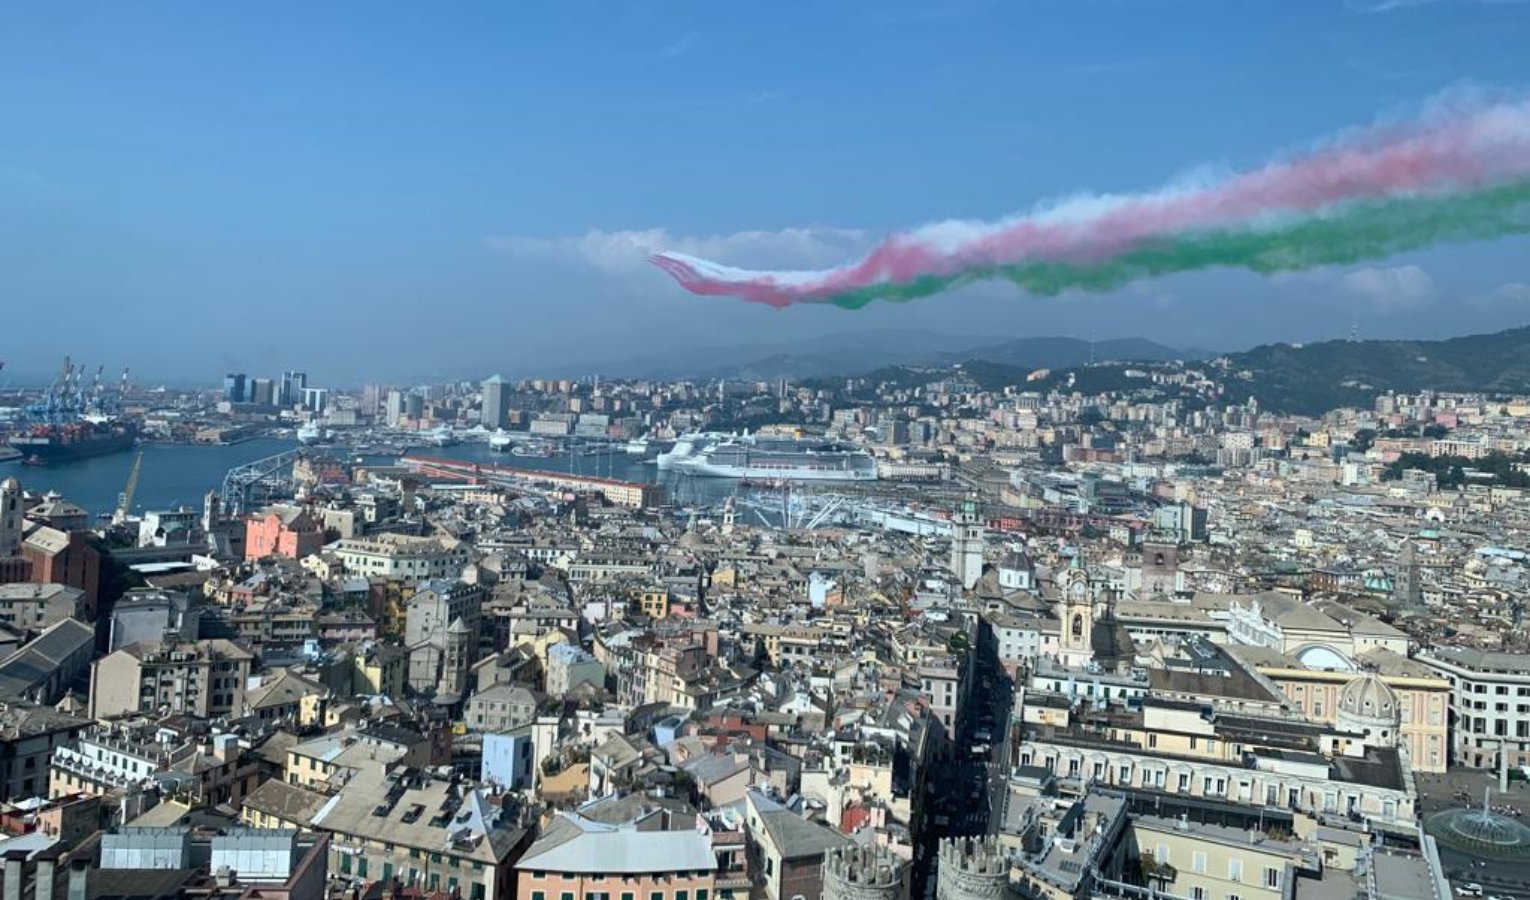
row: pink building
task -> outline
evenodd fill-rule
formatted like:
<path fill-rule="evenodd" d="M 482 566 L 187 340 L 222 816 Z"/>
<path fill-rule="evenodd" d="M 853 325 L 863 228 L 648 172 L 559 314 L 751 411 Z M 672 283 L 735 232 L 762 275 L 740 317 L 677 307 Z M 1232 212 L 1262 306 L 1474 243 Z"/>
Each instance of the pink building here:
<path fill-rule="evenodd" d="M 279 505 L 270 507 L 246 519 L 245 559 L 254 560 L 275 556 L 299 559 L 317 552 L 322 548 L 324 535 L 321 526 L 301 507 Z"/>
<path fill-rule="evenodd" d="M 716 893 L 717 860 L 708 834 L 698 830 L 640 831 L 634 824 L 608 825 L 568 812 L 560 813 L 516 865 L 518 900 L 580 900 L 600 894 L 612 900 L 718 900 Z"/>

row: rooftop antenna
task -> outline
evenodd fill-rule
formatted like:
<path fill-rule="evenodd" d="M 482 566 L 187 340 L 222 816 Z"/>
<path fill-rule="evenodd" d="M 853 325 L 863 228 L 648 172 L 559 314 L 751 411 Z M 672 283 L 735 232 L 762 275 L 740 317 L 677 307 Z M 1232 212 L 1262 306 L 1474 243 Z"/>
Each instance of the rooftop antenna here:
<path fill-rule="evenodd" d="M 1350 342 L 1359 342 L 1358 325 L 1358 312 L 1352 315 L 1352 323 L 1349 338 Z"/>

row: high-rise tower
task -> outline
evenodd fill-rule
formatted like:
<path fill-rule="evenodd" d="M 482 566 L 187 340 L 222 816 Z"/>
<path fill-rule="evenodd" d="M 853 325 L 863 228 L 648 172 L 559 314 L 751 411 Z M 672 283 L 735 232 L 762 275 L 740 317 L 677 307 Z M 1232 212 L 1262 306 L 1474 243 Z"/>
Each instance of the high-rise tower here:
<path fill-rule="evenodd" d="M 506 385 L 502 377 L 496 374 L 482 382 L 482 413 L 481 420 L 484 427 L 490 429 L 503 428 L 508 422 L 508 410 L 506 406 Z"/>

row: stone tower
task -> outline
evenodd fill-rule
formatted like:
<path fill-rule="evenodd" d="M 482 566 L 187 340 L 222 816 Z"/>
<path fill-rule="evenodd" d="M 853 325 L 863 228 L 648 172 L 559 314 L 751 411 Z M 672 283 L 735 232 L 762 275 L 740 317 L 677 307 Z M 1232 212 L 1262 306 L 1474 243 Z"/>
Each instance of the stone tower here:
<path fill-rule="evenodd" d="M 469 648 L 471 631 L 459 615 L 452 622 L 446 633 L 444 650 L 440 693 L 460 697 L 466 686 L 466 676 L 472 661 L 469 657 Z"/>
<path fill-rule="evenodd" d="M 23 518 L 24 508 L 22 487 L 16 478 L 10 477 L 0 481 L 0 559 L 19 556 L 23 532 Z"/>
<path fill-rule="evenodd" d="M 976 500 L 970 498 L 962 501 L 961 506 L 952 519 L 951 570 L 964 590 L 971 590 L 982 576 L 985 533 Z"/>
<path fill-rule="evenodd" d="M 826 851 L 822 871 L 822 900 L 895 900 L 902 895 L 906 871 L 905 862 L 880 845 L 865 846 L 853 846 Z"/>
<path fill-rule="evenodd" d="M 1419 611 L 1424 609 L 1425 605 L 1423 601 L 1419 567 L 1412 540 L 1406 540 L 1403 544 L 1397 560 L 1397 575 L 1395 579 L 1393 596 L 1404 611 Z"/>
<path fill-rule="evenodd" d="M 1000 900 L 1004 895 L 1009 876 L 1009 862 L 996 837 L 969 838 L 957 837 L 939 841 L 938 853 L 936 900 Z"/>

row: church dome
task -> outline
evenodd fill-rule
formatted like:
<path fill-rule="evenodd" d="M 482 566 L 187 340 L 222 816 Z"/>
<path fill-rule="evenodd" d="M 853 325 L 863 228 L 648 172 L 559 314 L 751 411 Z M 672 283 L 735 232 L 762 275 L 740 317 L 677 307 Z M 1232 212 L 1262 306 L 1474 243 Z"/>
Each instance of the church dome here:
<path fill-rule="evenodd" d="M 1397 729 L 1401 720 L 1401 707 L 1395 692 L 1375 673 L 1367 673 L 1348 682 L 1339 692 L 1337 712 L 1337 724 L 1341 729 L 1364 734 L 1370 744 L 1389 745 L 1395 742 Z"/>

